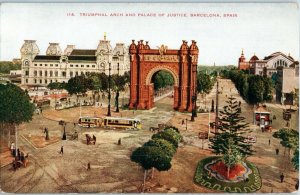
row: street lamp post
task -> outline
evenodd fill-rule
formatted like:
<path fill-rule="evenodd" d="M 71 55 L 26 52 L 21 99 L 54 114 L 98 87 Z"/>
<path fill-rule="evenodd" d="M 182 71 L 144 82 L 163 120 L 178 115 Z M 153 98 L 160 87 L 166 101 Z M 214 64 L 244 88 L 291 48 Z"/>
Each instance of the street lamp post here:
<path fill-rule="evenodd" d="M 186 132 L 187 130 L 187 118 L 185 119 L 186 121 Z"/>
<path fill-rule="evenodd" d="M 108 86 L 109 90 L 108 99 L 108 109 L 107 116 L 111 116 L 110 104 L 111 96 L 110 84 L 111 80 L 111 64 L 109 61 L 109 71 Z"/>
<path fill-rule="evenodd" d="M 193 103 L 192 108 L 192 112 L 191 121 L 195 121 L 194 116 L 195 118 L 195 105 L 194 107 L 195 103 L 195 100 L 196 98 L 194 94 L 192 97 L 192 105 Z"/>
<path fill-rule="evenodd" d="M 197 82 L 197 68 L 198 67 L 194 66 L 192 71 L 193 71 L 194 74 L 193 75 L 195 74 L 196 75 L 196 79 L 194 76 L 194 86 L 192 100 L 192 112 L 191 121 L 194 121 L 194 118 L 197 117 L 196 108 L 197 93 L 196 95 L 197 86 L 196 88 Z"/>
<path fill-rule="evenodd" d="M 217 75 L 217 83 L 216 98 L 216 107 L 215 122 L 215 131 L 217 134 L 218 130 L 218 108 L 219 104 L 218 106 L 219 102 L 219 82 L 218 77 L 219 79 L 219 72 Z"/>
<path fill-rule="evenodd" d="M 119 86 L 117 86 L 116 99 L 116 112 L 119 112 Z M 118 83 L 116 84 L 120 84 L 119 81 L 120 77 L 119 79 L 119 63 L 117 63 L 118 77 L 117 75 L 118 81 Z"/>

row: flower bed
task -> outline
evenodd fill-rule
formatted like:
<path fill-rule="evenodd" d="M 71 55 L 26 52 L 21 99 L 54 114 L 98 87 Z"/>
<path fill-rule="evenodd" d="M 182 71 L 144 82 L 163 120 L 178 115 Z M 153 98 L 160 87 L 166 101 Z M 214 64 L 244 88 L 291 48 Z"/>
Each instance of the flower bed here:
<path fill-rule="evenodd" d="M 243 193 L 254 192 L 260 189 L 262 184 L 261 185 L 261 180 L 259 172 L 257 168 L 251 163 L 247 161 L 241 164 L 246 170 L 244 172 L 240 166 L 234 167 L 229 178 L 226 177 L 227 173 L 227 168 L 221 164 L 220 157 L 215 156 L 213 157 L 209 157 L 204 159 L 199 162 L 195 173 L 194 182 L 197 184 L 208 188 L 226 192 Z M 220 173 L 214 175 L 213 170 L 215 170 L 215 173 Z M 223 180 L 219 179 L 223 177 Z M 247 168 L 249 169 L 248 172 Z M 241 177 L 238 179 L 236 178 Z"/>
<path fill-rule="evenodd" d="M 215 160 L 209 163 L 204 166 L 205 170 L 206 170 L 214 177 L 219 180 L 226 182 L 237 182 L 245 180 L 249 177 L 247 176 L 252 173 L 251 169 L 245 164 L 247 163 L 242 162 L 230 168 L 229 175 L 227 175 L 227 168 L 223 161 L 222 162 L 219 158 L 218 160 Z"/>

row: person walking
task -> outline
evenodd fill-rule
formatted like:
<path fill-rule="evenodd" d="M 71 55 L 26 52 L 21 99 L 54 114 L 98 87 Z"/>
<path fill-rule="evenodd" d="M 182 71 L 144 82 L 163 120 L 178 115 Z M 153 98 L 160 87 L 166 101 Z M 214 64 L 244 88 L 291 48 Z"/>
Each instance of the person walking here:
<path fill-rule="evenodd" d="M 269 144 L 270 146 L 270 142 L 271 142 L 269 138 Z"/>
<path fill-rule="evenodd" d="M 94 144 L 95 146 L 96 141 L 96 137 L 97 136 L 93 135 Z"/>
<path fill-rule="evenodd" d="M 295 183 L 295 188 L 298 192 L 299 186 L 299 179 L 298 178 L 296 185 Z"/>
<path fill-rule="evenodd" d="M 121 137 L 118 141 L 118 145 L 121 145 Z"/>
<path fill-rule="evenodd" d="M 62 145 L 61 147 L 60 154 L 64 155 L 63 154 L 64 150 Z"/>
<path fill-rule="evenodd" d="M 182 119 L 182 125 L 184 125 L 184 119 Z"/>
<path fill-rule="evenodd" d="M 277 147 L 276 149 L 275 152 L 276 150 L 276 155 L 280 154 L 279 153 L 279 149 Z"/>
<path fill-rule="evenodd" d="M 90 164 L 90 162 L 88 162 L 87 166 L 87 170 L 90 170 L 91 169 Z"/>
<path fill-rule="evenodd" d="M 280 176 L 281 183 L 283 183 L 284 179 L 284 177 L 283 172 Z"/>

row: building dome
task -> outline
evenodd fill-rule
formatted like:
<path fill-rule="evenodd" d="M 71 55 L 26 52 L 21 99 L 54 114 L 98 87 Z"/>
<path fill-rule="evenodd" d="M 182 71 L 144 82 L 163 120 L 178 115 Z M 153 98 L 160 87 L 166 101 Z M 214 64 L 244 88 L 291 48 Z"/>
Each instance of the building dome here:
<path fill-rule="evenodd" d="M 25 40 L 25 41 L 20 50 L 20 51 L 22 55 L 31 54 L 35 54 L 35 55 L 39 54 L 40 51 L 37 45 L 35 40 Z"/>
<path fill-rule="evenodd" d="M 99 44 L 98 45 L 96 54 L 101 54 L 99 53 L 104 54 L 111 53 L 112 51 L 112 46 L 110 45 L 110 41 L 106 40 L 100 40 Z"/>
<path fill-rule="evenodd" d="M 250 59 L 250 61 L 255 61 L 260 59 L 254 54 Z"/>
<path fill-rule="evenodd" d="M 125 43 L 117 43 L 116 46 L 113 51 L 113 55 L 118 55 L 116 56 L 127 54 L 128 52 L 127 53 L 127 49 L 124 44 Z"/>
<path fill-rule="evenodd" d="M 49 43 L 49 45 L 46 51 L 46 55 L 51 56 L 60 56 L 62 53 L 62 51 L 59 45 L 59 43 Z"/>

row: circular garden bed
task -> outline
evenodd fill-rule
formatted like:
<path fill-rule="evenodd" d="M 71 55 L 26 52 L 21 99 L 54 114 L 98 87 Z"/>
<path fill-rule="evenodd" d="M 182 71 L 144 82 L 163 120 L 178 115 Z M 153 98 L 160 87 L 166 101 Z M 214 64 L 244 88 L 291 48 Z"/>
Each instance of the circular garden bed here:
<path fill-rule="evenodd" d="M 229 175 L 227 175 L 227 169 L 223 162 L 221 161 L 220 157 L 214 156 L 216 157 L 209 157 L 204 159 L 199 162 L 196 171 L 194 181 L 198 184 L 211 189 L 227 192 L 236 193 L 243 193 L 254 192 L 260 189 L 262 184 L 260 175 L 258 169 L 254 165 L 247 161 L 239 164 L 231 168 Z"/>

